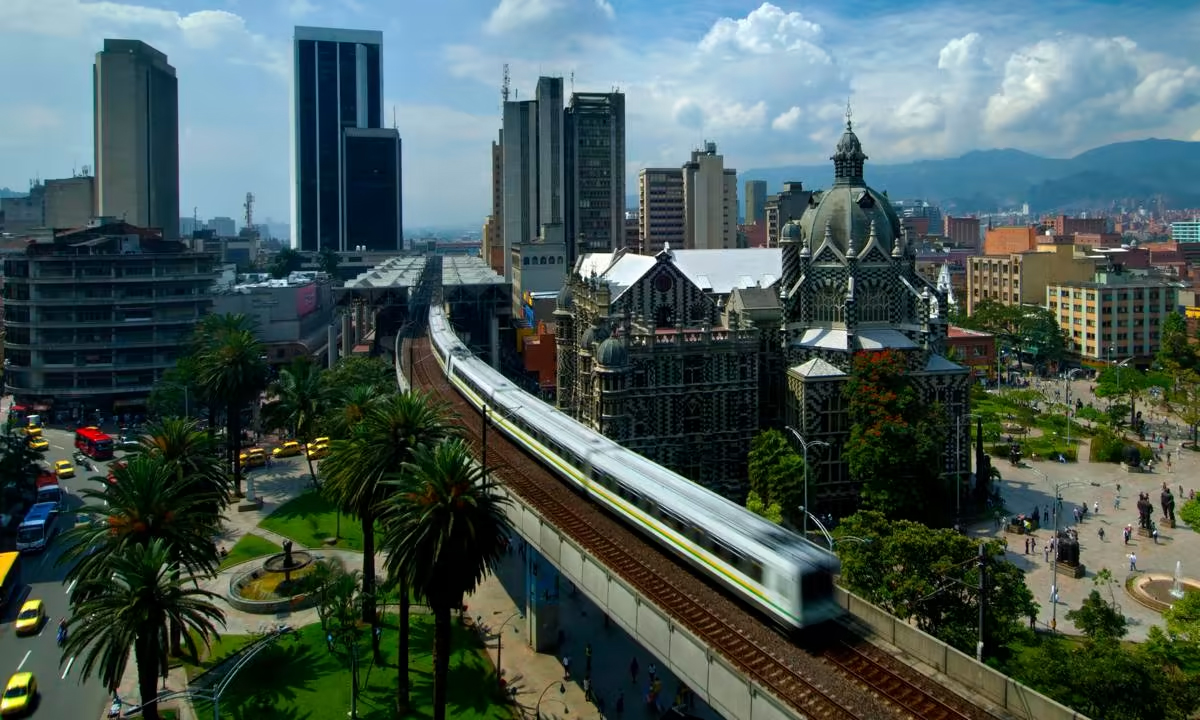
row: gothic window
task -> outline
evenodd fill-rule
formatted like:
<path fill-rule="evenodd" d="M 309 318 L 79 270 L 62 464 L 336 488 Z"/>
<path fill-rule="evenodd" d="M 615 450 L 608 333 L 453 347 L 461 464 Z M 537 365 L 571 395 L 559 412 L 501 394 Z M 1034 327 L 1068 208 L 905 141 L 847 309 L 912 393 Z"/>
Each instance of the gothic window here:
<path fill-rule="evenodd" d="M 668 305 L 659 305 L 655 310 L 655 318 L 656 326 L 660 328 L 668 328 L 674 326 L 674 311 L 672 307 Z M 658 277 L 663 277 L 666 275 L 661 275 Z"/>
<path fill-rule="evenodd" d="M 859 307 L 859 322 L 887 322 L 889 318 L 889 295 L 883 288 L 876 285 L 865 292 Z"/>
<path fill-rule="evenodd" d="M 705 360 L 704 356 L 692 355 L 684 358 L 683 367 L 683 383 L 687 385 L 697 385 L 704 382 L 704 368 Z"/>
<path fill-rule="evenodd" d="M 668 272 L 664 271 L 658 274 L 654 279 L 654 288 L 660 293 L 666 293 L 670 292 L 674 284 L 674 280 Z"/>
<path fill-rule="evenodd" d="M 849 423 L 848 410 L 845 399 L 842 393 L 836 392 L 822 402 L 821 411 L 823 416 L 821 426 L 827 433 L 843 433 L 849 431 Z"/>
<path fill-rule="evenodd" d="M 702 432 L 703 428 L 703 403 L 699 398 L 692 396 L 683 401 L 683 410 L 682 414 L 683 430 L 684 434 L 694 434 Z"/>
<path fill-rule="evenodd" d="M 844 322 L 844 293 L 833 280 L 822 283 L 814 294 L 814 312 L 813 317 L 816 322 Z"/>
<path fill-rule="evenodd" d="M 697 301 L 690 306 L 690 321 L 694 323 L 702 323 L 706 318 L 706 309 L 703 302 Z"/>

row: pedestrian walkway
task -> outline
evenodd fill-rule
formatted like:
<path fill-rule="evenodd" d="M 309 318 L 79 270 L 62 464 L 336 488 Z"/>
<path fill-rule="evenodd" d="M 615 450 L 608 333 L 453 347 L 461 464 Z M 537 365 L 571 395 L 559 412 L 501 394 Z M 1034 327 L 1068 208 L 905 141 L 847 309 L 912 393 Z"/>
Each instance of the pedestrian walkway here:
<path fill-rule="evenodd" d="M 1127 473 L 1120 465 L 1105 463 L 1081 463 L 1025 462 L 1019 469 L 1003 462 L 998 465 L 1004 479 L 998 484 L 1008 514 L 1040 512 L 1042 527 L 1031 535 L 1036 541 L 1036 550 L 1025 553 L 1026 536 L 1006 533 L 993 519 L 970 528 L 973 536 L 1006 538 L 1008 559 L 1025 571 L 1025 580 L 1040 608 L 1037 625 L 1048 629 L 1053 623 L 1060 632 L 1078 634 L 1072 623 L 1064 618 L 1067 610 L 1076 609 L 1094 588 L 1108 598 L 1108 591 L 1093 582 L 1097 572 L 1106 567 L 1113 574 L 1115 599 L 1129 622 L 1128 640 L 1144 641 L 1151 625 L 1162 625 L 1161 614 L 1142 606 L 1124 592 L 1124 582 L 1131 573 L 1129 555 L 1136 552 L 1138 571 L 1173 574 L 1176 562 L 1180 560 L 1185 577 L 1200 577 L 1200 535 L 1180 521 L 1173 530 L 1163 520 L 1159 499 L 1165 482 L 1175 497 L 1177 515 L 1192 490 L 1200 491 L 1200 457 L 1188 450 L 1177 454 L 1169 473 L 1165 462 L 1150 472 Z M 1055 485 L 1061 486 L 1064 513 L 1058 519 L 1059 529 L 1076 528 L 1086 574 L 1077 580 L 1059 571 L 1055 579 L 1053 557 L 1044 551 L 1055 530 L 1052 513 Z M 1136 534 L 1139 519 L 1136 505 L 1139 493 L 1148 493 L 1154 508 L 1153 517 L 1160 531 L 1158 540 Z M 1089 512 L 1077 523 L 1073 511 L 1086 505 Z M 1129 524 L 1134 531 L 1126 544 L 1122 530 Z M 1057 584 L 1057 603 L 1051 603 L 1051 589 Z M 1179 439 L 1171 439 L 1172 450 L 1179 450 Z M 1086 457 L 1086 445 L 1080 452 Z"/>
<path fill-rule="evenodd" d="M 671 707 L 682 684 L 665 666 L 616 625 L 606 624 L 604 614 L 582 594 L 577 594 L 566 579 L 562 579 L 558 620 L 562 639 L 556 654 L 536 652 L 530 645 L 524 614 L 525 593 L 524 558 L 515 550 L 505 557 L 496 575 L 489 576 L 466 601 L 469 615 L 487 628 L 489 655 L 494 659 L 500 654 L 503 677 L 515 692 L 515 701 L 528 717 L 535 717 L 539 709 L 543 718 L 581 718 L 585 720 L 647 716 L 648 708 L 645 699 L 651 685 L 650 668 L 660 684 L 659 703 L 663 710 Z M 721 717 L 697 699 L 690 713 L 707 720 Z M 590 677 L 592 699 L 585 698 L 584 679 Z M 637 672 L 631 676 L 631 662 L 637 661 Z M 563 658 L 569 658 L 569 674 L 564 668 Z M 623 703 L 623 712 L 618 711 L 618 703 Z"/>

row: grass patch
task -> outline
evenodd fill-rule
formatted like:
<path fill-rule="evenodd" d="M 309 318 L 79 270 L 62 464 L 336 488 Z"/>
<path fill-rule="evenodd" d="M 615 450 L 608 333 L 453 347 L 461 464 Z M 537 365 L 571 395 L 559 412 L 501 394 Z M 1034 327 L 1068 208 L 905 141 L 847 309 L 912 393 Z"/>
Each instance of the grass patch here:
<path fill-rule="evenodd" d="M 201 657 L 186 657 L 181 659 L 181 663 L 190 681 L 201 674 L 237 652 L 256 639 L 255 636 L 231 634 L 222 636 L 213 642 L 211 647 L 206 651 L 201 641 L 197 638 L 197 644 Z M 186 655 L 186 646 L 184 651 Z"/>
<path fill-rule="evenodd" d="M 223 570 L 254 558 L 273 555 L 282 552 L 282 547 L 271 541 L 254 534 L 246 534 L 230 549 L 228 554 L 220 564 L 219 569 Z"/>
<path fill-rule="evenodd" d="M 319 623 L 303 628 L 262 651 L 229 686 L 221 700 L 221 716 L 241 720 L 322 720 L 345 717 L 351 702 L 349 662 L 338 652 L 329 652 Z M 450 663 L 448 717 L 466 720 L 512 720 L 514 711 L 497 695 L 494 671 L 476 635 L 456 625 Z M 386 618 L 382 642 L 385 664 L 373 666 L 367 630 L 359 647 L 360 668 L 359 717 L 365 720 L 389 720 L 395 717 L 396 685 L 396 644 L 399 639 L 394 616 Z M 433 618 L 411 615 L 411 648 L 409 669 L 412 686 L 410 718 L 432 718 L 432 668 Z M 197 717 L 211 717 L 211 705 L 197 700 Z"/>
<path fill-rule="evenodd" d="M 260 523 L 260 527 L 289 538 L 302 546 L 310 548 L 321 548 L 325 539 L 337 536 L 338 515 L 332 504 L 316 492 L 309 491 L 283 504 Z M 357 519 L 340 513 L 340 538 L 334 547 L 361 551 L 363 546 L 361 527 Z"/>

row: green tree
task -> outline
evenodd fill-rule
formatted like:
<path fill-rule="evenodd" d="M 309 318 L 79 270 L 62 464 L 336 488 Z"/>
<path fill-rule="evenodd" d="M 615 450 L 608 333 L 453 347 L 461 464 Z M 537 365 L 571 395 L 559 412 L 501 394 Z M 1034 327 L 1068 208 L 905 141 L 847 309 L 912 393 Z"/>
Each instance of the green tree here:
<path fill-rule="evenodd" d="M 269 271 L 272 277 L 278 279 L 286 278 L 291 272 L 298 271 L 303 265 L 303 256 L 297 251 L 290 247 L 283 247 L 276 255 L 269 267 Z"/>
<path fill-rule="evenodd" d="M 1200 358 L 1195 347 L 1188 338 L 1186 317 L 1177 312 L 1171 312 L 1166 315 L 1161 326 L 1160 335 L 1160 347 L 1157 358 L 1161 366 L 1169 370 L 1180 371 L 1187 371 L 1196 369 Z"/>
<path fill-rule="evenodd" d="M 340 651 L 351 672 L 351 703 L 350 718 L 357 718 L 357 704 L 359 692 L 359 663 L 358 650 L 362 635 L 359 618 L 368 596 L 363 589 L 361 572 L 347 571 L 340 561 L 320 561 L 314 573 L 316 581 L 317 609 L 322 627 L 331 643 L 331 650 Z"/>
<path fill-rule="evenodd" d="M 185 585 L 171 570 L 173 563 L 168 545 L 157 539 L 146 545 L 134 545 L 104 557 L 107 572 L 104 580 L 75 605 L 61 658 L 78 657 L 82 675 L 98 677 L 106 687 L 117 687 L 124 673 L 130 648 L 134 651 L 143 718 L 158 720 L 158 678 L 167 668 L 167 625 L 173 623 L 186 629 L 185 637 L 189 651 L 196 656 L 198 638 L 206 645 L 217 635 L 217 624 L 224 625 L 223 613 L 211 602 L 217 595 L 197 587 Z"/>
<path fill-rule="evenodd" d="M 755 491 L 751 490 L 747 497 L 746 504 L 746 508 L 752 512 L 772 522 L 779 524 L 783 522 L 783 515 L 781 506 L 777 502 L 769 504 L 764 503 Z"/>
<path fill-rule="evenodd" d="M 354 387 L 366 386 L 375 388 L 377 393 L 386 394 L 396 390 L 396 378 L 393 366 L 380 357 L 362 356 L 351 356 L 340 359 L 332 368 L 325 371 L 325 382 L 328 387 L 343 393 Z"/>
<path fill-rule="evenodd" d="M 853 536 L 868 541 L 835 543 L 842 566 L 842 582 L 847 588 L 902 619 L 914 621 L 919 628 L 971 655 L 978 638 L 979 542 L 949 529 L 934 529 L 906 520 L 891 521 L 880 512 L 863 511 L 843 519 L 834 533 L 835 538 Z M 1001 543 L 989 541 L 985 546 L 988 569 L 987 606 L 985 616 L 985 651 L 991 654 L 1017 636 L 1026 620 L 1037 612 L 1037 605 L 1025 584 L 1022 571 L 1006 559 Z"/>
<path fill-rule="evenodd" d="M 804 492 L 804 469 L 803 458 L 794 448 L 788 437 L 778 430 L 770 429 L 759 433 L 752 441 L 748 459 L 749 491 L 765 508 L 776 507 L 775 513 L 791 517 L 795 516 L 798 506 L 803 504 Z"/>
<path fill-rule="evenodd" d="M 946 491 L 947 483 L 941 472 L 945 433 L 945 418 L 940 406 L 923 404 L 906 373 L 904 356 L 893 351 L 855 353 L 851 377 L 844 387 L 851 430 L 843 450 L 851 478 L 861 485 L 864 507 L 882 511 L 890 517 L 905 518 L 940 524 L 950 515 L 951 508 L 930 499 L 954 495 Z"/>
<path fill-rule="evenodd" d="M 976 305 L 972 314 L 958 323 L 964 327 L 985 331 L 995 335 L 1000 348 L 1031 357 L 1035 366 L 1062 360 L 1067 351 L 1067 339 L 1055 316 L 1044 308 L 1019 305 L 1006 305 L 991 299 L 986 299 Z"/>
<path fill-rule="evenodd" d="M 1136 428 L 1137 403 L 1147 394 L 1151 388 L 1157 387 L 1167 391 L 1171 386 L 1171 379 L 1166 374 L 1159 372 L 1144 372 L 1134 367 L 1106 367 L 1097 377 L 1095 393 L 1097 397 L 1124 398 L 1128 401 L 1131 427 Z"/>
<path fill-rule="evenodd" d="M 323 478 L 322 492 L 344 511 L 358 518 L 362 528 L 364 557 L 363 580 L 364 593 L 363 620 L 376 625 L 375 525 L 382 509 L 381 504 L 395 488 L 384 479 L 406 471 L 406 466 L 421 445 L 435 445 L 451 435 L 453 431 L 446 406 L 434 401 L 431 396 L 420 393 L 404 393 L 384 397 L 371 405 L 360 422 L 352 427 L 348 439 L 333 439 L 329 456 L 322 461 L 320 471 Z M 378 653 L 378 642 L 372 644 Z M 407 614 L 401 620 L 407 624 Z"/>
<path fill-rule="evenodd" d="M 1166 403 L 1169 410 L 1188 426 L 1193 444 L 1200 442 L 1200 378 L 1200 371 L 1192 370 L 1176 372 L 1173 384 L 1165 393 Z"/>
<path fill-rule="evenodd" d="M 1127 619 L 1112 605 L 1100 595 L 1098 590 L 1093 589 L 1078 609 L 1069 610 L 1066 614 L 1066 619 L 1072 622 L 1078 630 L 1088 637 L 1094 639 L 1104 638 L 1119 639 L 1127 633 Z"/>
<path fill-rule="evenodd" d="M 326 273 L 335 281 L 338 277 L 338 269 L 340 262 L 340 257 L 337 252 L 330 247 L 323 247 L 318 254 L 318 264 L 321 270 Z"/>
<path fill-rule="evenodd" d="M 405 577 L 416 595 L 427 600 L 435 618 L 434 667 L 434 720 L 444 720 L 446 711 L 452 612 L 462 607 L 464 595 L 474 590 L 487 574 L 493 571 L 503 555 L 512 529 L 505 512 L 508 500 L 479 466 L 467 444 L 457 439 L 419 448 L 408 473 L 394 481 L 399 491 L 392 496 L 383 542 L 389 573 Z"/>
<path fill-rule="evenodd" d="M 204 403 L 204 392 L 195 381 L 197 356 L 192 354 L 179 357 L 176 361 L 175 366 L 166 370 L 159 381 L 152 388 L 146 404 L 150 417 L 190 417 L 201 416 L 201 410 Z"/>
<path fill-rule="evenodd" d="M 285 428 L 291 437 L 307 445 L 322 434 L 320 422 L 328 413 L 335 395 L 326 383 L 326 374 L 308 356 L 295 359 L 288 367 L 281 370 L 277 378 L 269 387 L 267 393 L 271 399 L 263 407 L 263 417 L 271 428 Z M 315 488 L 318 483 L 316 470 L 311 457 L 305 454 L 312 482 Z"/>
<path fill-rule="evenodd" d="M 232 469 L 236 494 L 242 495 L 242 469 L 238 457 L 240 451 L 243 426 L 242 412 L 266 388 L 269 372 L 262 345 L 249 329 L 236 329 L 240 316 L 227 316 L 226 328 L 215 333 L 199 354 L 197 380 L 209 398 L 222 398 L 225 411 L 227 450 L 227 461 Z"/>

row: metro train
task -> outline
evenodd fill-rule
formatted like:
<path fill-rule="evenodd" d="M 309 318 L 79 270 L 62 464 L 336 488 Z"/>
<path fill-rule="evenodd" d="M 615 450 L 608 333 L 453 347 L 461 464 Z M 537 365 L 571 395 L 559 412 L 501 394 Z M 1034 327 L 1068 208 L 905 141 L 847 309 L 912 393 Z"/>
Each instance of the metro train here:
<path fill-rule="evenodd" d="M 833 577 L 839 568 L 835 555 L 597 433 L 525 391 L 471 353 L 457 336 L 443 310 L 435 304 L 429 314 L 429 335 L 436 359 L 447 378 L 469 403 L 481 411 L 486 406 L 490 422 L 567 482 L 637 530 L 789 631 L 816 625 L 843 614 L 833 598 Z"/>

